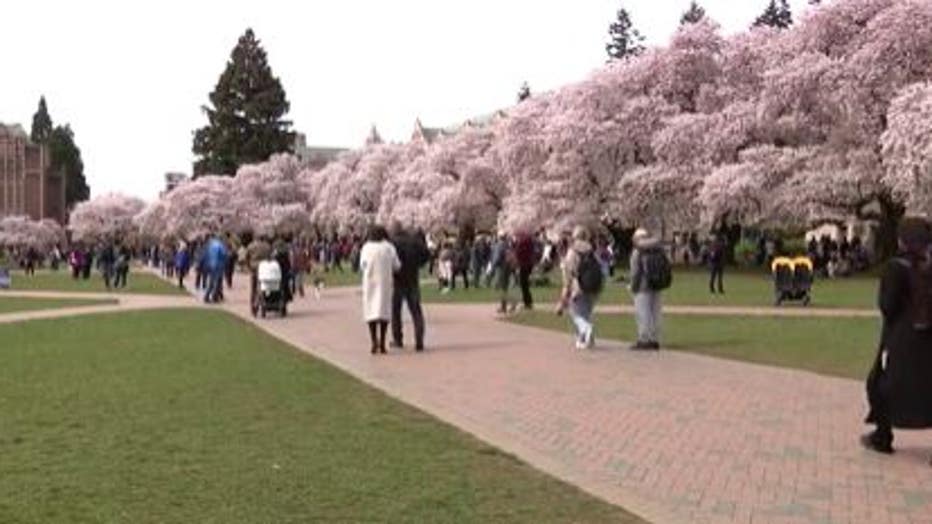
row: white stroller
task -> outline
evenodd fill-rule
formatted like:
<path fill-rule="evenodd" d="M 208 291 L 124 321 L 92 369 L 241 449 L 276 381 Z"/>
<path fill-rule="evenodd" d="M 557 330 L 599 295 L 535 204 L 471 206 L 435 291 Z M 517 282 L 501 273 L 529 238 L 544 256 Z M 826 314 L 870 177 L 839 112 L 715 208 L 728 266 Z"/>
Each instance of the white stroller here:
<path fill-rule="evenodd" d="M 259 263 L 257 273 L 258 287 L 256 296 L 252 308 L 252 312 L 255 317 L 258 313 L 263 319 L 268 311 L 276 311 L 283 317 L 287 315 L 287 303 L 285 299 L 285 294 L 282 288 L 282 275 L 280 265 L 274 260 L 264 260 Z"/>

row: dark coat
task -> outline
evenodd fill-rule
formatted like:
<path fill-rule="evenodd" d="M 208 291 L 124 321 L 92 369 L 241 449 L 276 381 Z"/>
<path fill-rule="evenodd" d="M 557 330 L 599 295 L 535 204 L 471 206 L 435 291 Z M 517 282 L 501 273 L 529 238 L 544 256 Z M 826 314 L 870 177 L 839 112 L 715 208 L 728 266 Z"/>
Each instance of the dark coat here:
<path fill-rule="evenodd" d="M 883 325 L 880 349 L 867 383 L 868 395 L 873 404 L 878 396 L 886 400 L 893 427 L 907 429 L 923 429 L 932 428 L 932 329 L 919 330 L 914 326 L 915 315 L 910 274 L 912 268 L 905 259 L 897 258 L 888 263 L 880 285 L 879 303 L 883 316 Z M 886 368 L 882 368 L 882 355 L 885 350 L 887 354 Z M 873 412 L 868 417 L 868 422 L 876 422 Z"/>
<path fill-rule="evenodd" d="M 395 275 L 395 286 L 400 289 L 415 289 L 419 287 L 420 270 L 430 259 L 431 255 L 423 238 L 407 233 L 403 233 L 393 238 L 392 241 L 401 263 L 401 268 Z"/>

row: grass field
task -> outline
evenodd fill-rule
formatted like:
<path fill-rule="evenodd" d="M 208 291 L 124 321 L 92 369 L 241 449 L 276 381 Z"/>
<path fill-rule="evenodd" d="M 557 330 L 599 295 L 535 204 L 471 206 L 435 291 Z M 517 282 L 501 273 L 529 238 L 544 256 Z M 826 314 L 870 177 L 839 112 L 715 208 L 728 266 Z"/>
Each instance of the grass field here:
<path fill-rule="evenodd" d="M 520 461 L 383 394 L 220 311 L 180 310 L 125 313 L 0 326 L 0 448 L 0 522 L 35 523 L 117 522 L 149 523 L 164 522 L 270 523 L 303 522 L 638 522 L 636 518 L 535 470 Z"/>
<path fill-rule="evenodd" d="M 72 279 L 70 272 L 65 270 L 55 271 L 44 270 L 38 272 L 33 276 L 27 276 L 21 271 L 12 271 L 12 289 L 17 290 L 39 291 L 90 292 L 100 293 L 107 292 L 102 276 L 97 272 L 93 272 L 90 279 Z M 183 294 L 183 291 L 163 280 L 148 273 L 141 269 L 133 268 L 130 272 L 126 289 L 116 290 L 120 293 L 130 293 L 168 295 Z"/>
<path fill-rule="evenodd" d="M 73 307 L 116 304 L 116 300 L 100 299 L 54 299 L 27 297 L 4 296 L 0 291 L 0 314 L 41 310 L 56 309 Z"/>
<path fill-rule="evenodd" d="M 726 295 L 711 295 L 708 290 L 708 277 L 704 271 L 679 269 L 675 272 L 673 286 L 665 292 L 664 302 L 671 305 L 772 306 L 774 299 L 772 279 L 767 274 L 747 272 L 726 273 L 725 286 Z M 818 280 L 813 287 L 813 307 L 871 309 L 875 307 L 878 280 L 874 277 L 864 276 L 848 279 Z M 472 303 L 497 301 L 500 295 L 496 290 L 485 288 L 464 290 L 461 285 L 451 293 L 441 294 L 435 282 L 422 284 L 422 292 L 425 301 L 443 303 L 459 302 Z M 601 299 L 602 303 L 630 303 L 630 297 L 624 282 L 608 282 Z M 553 304 L 559 294 L 560 276 L 555 274 L 551 278 L 551 286 L 531 288 L 535 302 Z M 511 291 L 514 297 L 520 297 L 520 290 L 516 288 Z"/>
<path fill-rule="evenodd" d="M 847 318 L 794 318 L 666 315 L 664 319 L 663 338 L 664 348 L 730 359 L 811 371 L 826 375 L 858 379 L 864 378 L 873 361 L 880 333 L 880 320 Z M 631 315 L 607 314 L 596 316 L 596 335 L 598 339 L 634 340 L 636 331 L 635 323 Z M 540 311 L 520 314 L 512 319 L 516 323 L 567 332 L 567 346 L 571 343 L 571 329 L 568 319 Z"/>

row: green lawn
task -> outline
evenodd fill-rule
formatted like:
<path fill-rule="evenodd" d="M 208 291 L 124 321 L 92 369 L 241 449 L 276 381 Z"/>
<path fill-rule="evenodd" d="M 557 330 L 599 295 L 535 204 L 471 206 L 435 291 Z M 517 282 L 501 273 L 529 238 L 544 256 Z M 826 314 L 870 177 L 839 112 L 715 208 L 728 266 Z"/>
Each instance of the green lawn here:
<path fill-rule="evenodd" d="M 772 306 L 774 298 L 772 280 L 768 274 L 749 272 L 732 272 L 726 274 L 725 285 L 726 295 L 711 295 L 708 291 L 708 277 L 704 271 L 679 269 L 675 272 L 673 287 L 664 293 L 666 305 Z M 863 276 L 849 279 L 817 280 L 813 289 L 813 307 L 871 309 L 875 307 L 878 280 L 874 277 Z M 460 302 L 464 303 L 493 302 L 499 300 L 499 292 L 487 288 L 464 290 L 461 285 L 451 293 L 441 295 L 435 281 L 421 285 L 424 301 L 443 303 Z M 612 281 L 607 283 L 601 302 L 617 304 L 631 302 L 625 283 Z M 553 304 L 559 294 L 560 275 L 553 275 L 550 286 L 531 288 L 535 302 Z M 516 288 L 512 290 L 513 297 L 519 297 L 520 291 Z"/>
<path fill-rule="evenodd" d="M 807 370 L 826 375 L 858 379 L 864 378 L 872 363 L 879 338 L 880 319 L 830 318 L 795 318 L 665 315 L 662 341 L 667 349 L 686 351 L 724 358 L 776 366 Z M 596 338 L 632 341 L 635 337 L 635 323 L 631 315 L 608 314 L 596 316 Z M 538 311 L 514 316 L 513 321 L 522 324 L 567 332 L 569 347 L 571 328 L 568 319 L 543 311 Z"/>
<path fill-rule="evenodd" d="M 41 310 L 55 309 L 85 306 L 94 306 L 116 304 L 117 300 L 99 299 L 53 299 L 29 297 L 25 297 L 3 296 L 0 291 L 0 314 Z"/>
<path fill-rule="evenodd" d="M 215 522 L 219 523 L 352 522 L 639 522 L 634 517 L 535 470 L 508 455 L 380 393 L 328 365 L 307 356 L 222 311 L 192 310 L 130 312 L 0 326 L 0 463 L 0 522 L 37 523 L 114 522 Z"/>
<path fill-rule="evenodd" d="M 39 271 L 33 276 L 27 276 L 21 271 L 12 271 L 12 289 L 17 290 L 40 291 L 82 292 L 93 292 L 102 293 L 107 291 L 102 277 L 98 272 L 94 271 L 89 279 L 72 279 L 70 272 L 64 269 L 56 272 L 48 270 Z M 172 295 L 185 293 L 175 286 L 141 269 L 131 268 L 126 289 L 117 290 L 121 293 Z"/>

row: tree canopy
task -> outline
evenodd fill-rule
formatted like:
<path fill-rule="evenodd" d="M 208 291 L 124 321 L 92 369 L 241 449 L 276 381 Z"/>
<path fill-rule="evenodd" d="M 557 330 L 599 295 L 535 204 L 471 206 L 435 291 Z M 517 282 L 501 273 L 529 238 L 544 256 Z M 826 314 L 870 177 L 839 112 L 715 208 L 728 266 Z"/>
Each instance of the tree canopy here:
<path fill-rule="evenodd" d="M 214 89 L 209 95 L 210 105 L 202 108 L 208 119 L 208 125 L 195 131 L 192 150 L 198 156 L 194 168 L 195 176 L 209 173 L 233 176 L 241 165 L 267 160 L 272 154 L 292 151 L 294 144 L 294 133 L 290 130 L 292 123 L 283 118 L 291 108 L 279 79 L 273 74 L 265 51 L 251 29 L 247 29 L 233 50 L 230 58 Z"/>

